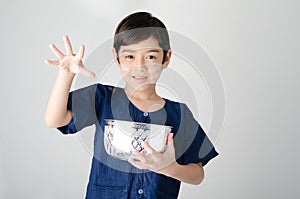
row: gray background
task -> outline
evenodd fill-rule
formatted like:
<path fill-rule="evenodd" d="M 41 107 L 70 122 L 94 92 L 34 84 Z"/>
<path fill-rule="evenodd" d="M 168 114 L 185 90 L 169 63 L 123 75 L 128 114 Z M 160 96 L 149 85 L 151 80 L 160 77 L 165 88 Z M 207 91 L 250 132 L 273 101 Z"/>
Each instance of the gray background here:
<path fill-rule="evenodd" d="M 133 11 L 146 10 L 161 18 L 169 28 L 187 36 L 202 46 L 215 64 L 222 77 L 226 91 L 226 121 L 221 135 L 216 144 L 220 156 L 207 165 L 205 182 L 198 186 L 183 184 L 180 195 L 181 199 L 200 198 L 296 198 L 300 196 L 299 183 L 299 142 L 300 84 L 299 80 L 300 70 L 300 26 L 300 2 L 295 0 L 278 0 L 178 1 L 142 1 L 138 0 L 102 1 L 92 0 L 40 1 L 30 0 L 24 1 L 18 0 L 2 1 L 0 5 L 1 83 L 1 108 L 0 159 L 0 198 L 10 199 L 19 198 L 84 198 L 91 158 L 76 135 L 66 137 L 54 130 L 46 127 L 43 120 L 43 114 L 49 93 L 58 70 L 44 64 L 44 58 L 54 58 L 48 47 L 48 43 L 55 42 L 62 48 L 62 36 L 67 33 L 76 47 L 83 42 L 87 47 L 86 56 L 107 39 L 111 37 L 117 23 L 125 16 Z"/>

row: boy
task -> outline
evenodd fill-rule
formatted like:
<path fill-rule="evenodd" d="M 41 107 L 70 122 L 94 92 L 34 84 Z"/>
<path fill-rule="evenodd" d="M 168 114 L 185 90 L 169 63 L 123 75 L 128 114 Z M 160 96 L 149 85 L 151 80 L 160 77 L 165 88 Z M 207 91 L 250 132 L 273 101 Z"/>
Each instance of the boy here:
<path fill-rule="evenodd" d="M 126 84 L 124 89 L 107 85 L 97 84 L 86 87 L 69 93 L 70 87 L 75 74 L 81 73 L 93 78 L 95 74 L 84 67 L 82 61 L 84 53 L 84 45 L 80 46 L 78 54 L 74 55 L 68 37 L 63 37 L 67 53 L 66 56 L 53 45 L 49 46 L 59 59 L 55 61 L 46 60 L 47 64 L 60 67 L 59 72 L 49 98 L 45 113 L 45 120 L 48 126 L 58 128 L 63 134 L 75 133 L 87 126 L 95 124 L 96 130 L 94 141 L 94 153 L 89 181 L 86 195 L 86 199 L 103 198 L 107 199 L 112 198 L 120 199 L 125 198 L 133 198 L 166 199 L 177 198 L 181 181 L 192 184 L 200 184 L 204 177 L 203 166 L 211 159 L 218 155 L 213 146 L 198 123 L 193 117 L 190 111 L 185 104 L 172 101 L 158 96 L 155 89 L 156 83 L 161 73 L 169 64 L 171 55 L 168 33 L 164 24 L 158 19 L 146 12 L 138 12 L 130 15 L 123 19 L 117 27 L 114 38 L 113 51 L 116 65 L 119 67 Z M 166 150 L 162 153 L 156 152 L 145 142 L 143 145 L 149 154 L 143 154 L 135 151 L 134 156 L 127 161 L 119 160 L 110 156 L 105 152 L 103 142 L 103 135 L 105 119 L 113 119 L 167 125 L 172 127 L 172 133 L 168 135 Z"/>

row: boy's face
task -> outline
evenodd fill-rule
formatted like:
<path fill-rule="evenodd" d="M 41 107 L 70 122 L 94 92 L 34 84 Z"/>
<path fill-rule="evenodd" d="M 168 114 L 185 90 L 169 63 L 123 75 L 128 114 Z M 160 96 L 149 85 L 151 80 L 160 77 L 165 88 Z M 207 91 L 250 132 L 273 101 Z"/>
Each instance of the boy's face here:
<path fill-rule="evenodd" d="M 167 67 L 169 63 L 171 55 L 171 50 L 167 53 L 164 64 L 162 63 L 163 59 L 163 49 L 159 45 L 156 39 L 151 37 L 136 44 L 121 46 L 119 50 L 118 56 L 113 48 L 113 52 L 115 56 L 115 60 L 117 65 L 120 69 L 123 77 L 126 83 L 126 87 L 136 90 L 137 89 L 144 89 L 148 87 L 146 86 L 154 85 L 157 81 L 163 69 Z"/>

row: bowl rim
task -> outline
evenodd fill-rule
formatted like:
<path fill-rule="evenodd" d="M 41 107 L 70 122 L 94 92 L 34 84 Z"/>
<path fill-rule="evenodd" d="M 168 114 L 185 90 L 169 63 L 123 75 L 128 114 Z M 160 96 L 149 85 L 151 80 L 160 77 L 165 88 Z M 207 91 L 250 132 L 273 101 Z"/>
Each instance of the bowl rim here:
<path fill-rule="evenodd" d="M 106 126 L 108 122 L 112 122 L 116 121 L 125 122 L 136 124 L 141 124 L 152 125 L 156 126 L 169 127 L 170 127 L 172 130 L 173 126 L 158 124 L 150 123 L 138 122 L 125 120 L 111 119 L 103 119 L 105 120 L 105 124 Z"/>

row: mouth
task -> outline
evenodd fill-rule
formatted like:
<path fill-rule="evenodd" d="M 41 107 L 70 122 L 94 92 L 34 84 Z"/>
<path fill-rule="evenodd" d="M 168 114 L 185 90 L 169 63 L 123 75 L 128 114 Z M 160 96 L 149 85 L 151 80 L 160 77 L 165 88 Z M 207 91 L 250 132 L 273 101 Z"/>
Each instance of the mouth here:
<path fill-rule="evenodd" d="M 137 81 L 142 82 L 146 80 L 148 78 L 145 76 L 132 76 L 133 79 Z"/>

